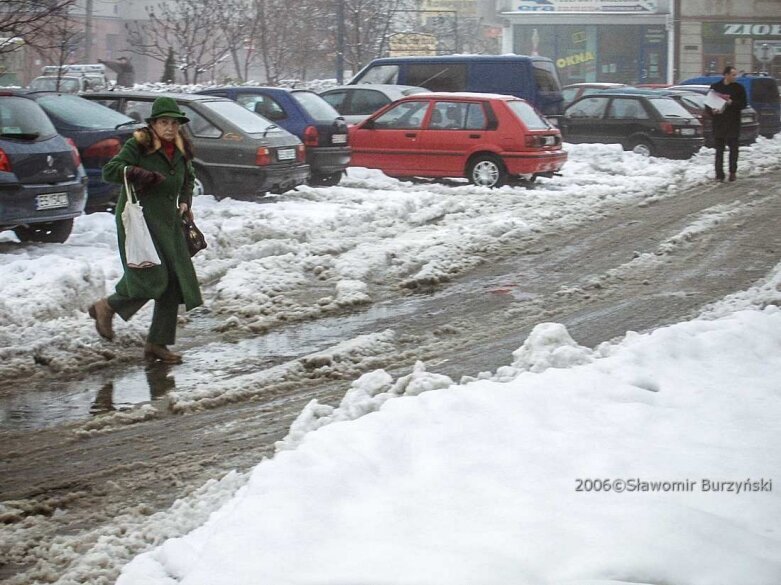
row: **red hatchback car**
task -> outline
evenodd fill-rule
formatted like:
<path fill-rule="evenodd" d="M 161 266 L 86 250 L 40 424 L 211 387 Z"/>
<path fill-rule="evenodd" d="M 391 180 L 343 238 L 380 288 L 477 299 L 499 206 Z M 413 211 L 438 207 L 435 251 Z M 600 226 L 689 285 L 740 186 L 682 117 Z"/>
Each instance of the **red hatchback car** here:
<path fill-rule="evenodd" d="M 531 181 L 540 176 L 550 177 L 561 169 L 568 156 L 563 150 L 560 132 L 524 100 L 512 96 L 469 93 L 426 93 L 405 97 L 388 105 L 350 130 L 350 142 L 353 148 L 351 165 L 378 169 L 392 177 L 465 177 L 478 186 L 499 187 L 516 177 Z"/>

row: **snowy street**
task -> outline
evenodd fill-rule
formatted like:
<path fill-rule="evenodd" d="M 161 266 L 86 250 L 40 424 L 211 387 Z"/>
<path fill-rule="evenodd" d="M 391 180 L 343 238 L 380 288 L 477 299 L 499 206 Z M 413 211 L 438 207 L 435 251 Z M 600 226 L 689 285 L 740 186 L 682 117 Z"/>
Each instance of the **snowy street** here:
<path fill-rule="evenodd" d="M 685 161 L 646 158 L 607 145 L 567 145 L 570 157 L 562 176 L 540 181 L 531 189 L 507 187 L 494 191 L 461 184 L 399 182 L 374 171 L 353 169 L 337 188 L 304 188 L 256 203 L 200 196 L 193 202 L 196 219 L 210 245 L 195 261 L 206 305 L 182 318 L 178 346 L 187 361 L 175 367 L 145 365 L 140 356 L 152 306 L 127 323 L 117 321 L 115 343 L 100 341 L 85 307 L 111 289 L 120 275 L 113 216 L 103 213 L 80 217 L 66 245 L 23 245 L 9 232 L 0 234 L 0 441 L 0 578 L 10 583 L 113 583 L 127 562 L 121 585 L 368 582 L 431 583 L 582 583 L 610 576 L 651 583 L 717 584 L 686 558 L 702 532 L 725 530 L 732 535 L 702 554 L 718 558 L 720 546 L 736 555 L 731 582 L 771 585 L 781 579 L 779 539 L 781 476 L 769 495 L 720 496 L 613 500 L 573 493 L 574 474 L 581 470 L 614 477 L 653 473 L 681 481 L 693 459 L 705 462 L 689 470 L 698 477 L 769 478 L 781 467 L 778 438 L 771 422 L 779 410 L 779 253 L 781 249 L 781 135 L 742 149 L 737 184 L 714 183 L 711 149 Z M 607 538 L 612 519 L 626 531 L 632 517 L 642 525 L 621 563 L 612 565 L 561 525 L 541 527 L 560 503 L 562 515 L 579 518 L 583 538 Z M 471 494 L 485 492 L 506 505 L 507 519 L 468 513 L 456 532 L 476 536 L 442 541 L 424 561 L 412 551 L 454 529 L 453 514 L 480 508 Z M 681 516 L 688 529 L 657 552 L 656 559 L 679 555 L 666 573 L 638 551 L 673 530 Z M 453 491 L 438 502 L 415 491 L 430 481 L 435 492 L 471 474 L 476 469 L 472 491 Z M 276 532 L 283 544 L 241 564 L 230 552 L 251 542 L 268 544 Z M 491 579 L 474 564 L 450 576 L 442 570 L 469 555 L 474 550 L 476 563 L 497 568 Z M 513 557 L 513 531 L 537 536 L 537 546 Z M 545 548 L 547 541 L 584 556 L 562 566 Z M 439 443 L 470 453 L 462 462 L 439 464 Z M 551 496 L 521 481 L 538 472 L 542 487 L 565 477 Z M 424 530 L 415 545 L 391 547 L 386 557 L 370 553 Z M 412 517 L 438 509 L 424 526 L 399 523 L 395 514 Z M 368 564 L 354 565 L 344 551 L 372 537 L 360 550 Z M 735 386 L 741 383 L 750 397 L 732 417 Z M 539 441 L 545 447 L 503 453 L 503 447 Z M 336 557 L 342 560 L 314 579 L 314 566 Z M 337 482 L 353 469 L 350 500 Z M 311 553 L 310 561 L 292 576 L 289 568 Z M 312 532 L 309 542 L 301 541 L 307 514 Z M 595 500 L 606 504 L 594 514 L 583 513 Z M 375 517 L 376 531 L 365 532 L 364 518 Z M 417 444 L 390 432 L 405 428 Z M 643 428 L 660 451 L 643 444 Z M 545 392 L 555 386 L 563 395 L 557 401 Z M 619 552 L 620 538 L 603 545 Z M 715 562 L 713 576 L 730 568 Z M 591 456 L 591 467 L 573 464 Z M 388 496 L 403 493 L 403 506 Z M 746 440 L 730 452 L 736 436 Z M 703 404 L 706 388 L 715 400 Z M 365 439 L 365 450 L 349 450 Z"/>

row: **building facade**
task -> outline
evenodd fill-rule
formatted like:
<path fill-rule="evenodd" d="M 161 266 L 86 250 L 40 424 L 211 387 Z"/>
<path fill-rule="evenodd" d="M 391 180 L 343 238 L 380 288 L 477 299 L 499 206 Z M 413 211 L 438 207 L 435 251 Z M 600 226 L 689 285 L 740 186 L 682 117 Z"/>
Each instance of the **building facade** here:
<path fill-rule="evenodd" d="M 679 78 L 684 79 L 706 73 L 720 74 L 726 64 L 730 64 L 745 72 L 764 72 L 781 80 L 781 0 L 680 0 L 678 27 Z"/>
<path fill-rule="evenodd" d="M 563 83 L 595 81 L 631 83 L 671 83 L 706 73 L 720 74 L 728 63 L 745 72 L 763 72 L 781 80 L 781 0 L 495 0 L 495 23 L 502 27 L 502 51 L 523 54 L 538 54 L 550 57 L 556 62 Z"/>
<path fill-rule="evenodd" d="M 672 74 L 672 59 L 673 19 L 670 0 L 501 0 L 497 3 L 498 15 L 503 25 L 503 52 L 547 56 L 555 61 L 563 84 L 599 81 L 633 83 L 666 83 Z"/>

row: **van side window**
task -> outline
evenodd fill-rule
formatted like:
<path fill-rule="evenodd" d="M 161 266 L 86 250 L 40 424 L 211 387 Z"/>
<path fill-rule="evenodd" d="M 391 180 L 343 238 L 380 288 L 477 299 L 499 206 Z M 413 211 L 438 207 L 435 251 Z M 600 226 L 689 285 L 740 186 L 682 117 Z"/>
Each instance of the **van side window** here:
<path fill-rule="evenodd" d="M 467 65 L 456 63 L 439 63 L 435 64 L 415 63 L 408 64 L 406 83 L 408 85 L 421 86 L 433 91 L 445 91 L 449 92 L 458 91 L 464 91 L 467 86 Z"/>
<path fill-rule="evenodd" d="M 473 62 L 470 67 L 469 78 L 470 83 L 479 86 L 481 93 L 518 94 L 529 94 L 529 90 L 523 88 L 527 63 L 521 62 Z M 465 85 L 461 91 L 468 89 Z"/>
<path fill-rule="evenodd" d="M 535 82 L 539 91 L 546 92 L 555 92 L 560 91 L 560 84 L 553 63 L 545 61 L 533 61 L 533 71 Z"/>
<path fill-rule="evenodd" d="M 398 84 L 399 66 L 397 65 L 378 65 L 367 70 L 365 74 L 356 83 L 375 84 Z"/>

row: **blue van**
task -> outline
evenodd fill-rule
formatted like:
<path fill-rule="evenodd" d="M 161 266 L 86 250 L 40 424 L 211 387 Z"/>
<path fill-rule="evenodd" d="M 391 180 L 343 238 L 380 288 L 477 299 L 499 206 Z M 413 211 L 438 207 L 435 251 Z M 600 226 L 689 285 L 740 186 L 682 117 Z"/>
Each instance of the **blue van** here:
<path fill-rule="evenodd" d="M 380 58 L 372 61 L 354 76 L 349 85 L 371 83 L 419 86 L 433 91 L 489 93 L 511 95 L 527 100 L 546 116 L 560 116 L 563 112 L 563 98 L 559 79 L 553 60 L 544 57 L 515 55 L 451 55 L 447 56 L 403 57 Z"/>
<path fill-rule="evenodd" d="M 744 86 L 749 104 L 757 111 L 759 126 L 759 133 L 767 138 L 771 138 L 781 130 L 781 107 L 777 82 L 775 78 L 764 75 L 744 74 L 737 78 L 737 82 Z M 722 80 L 724 76 L 712 75 L 691 78 L 681 82 L 681 85 L 710 85 Z"/>

